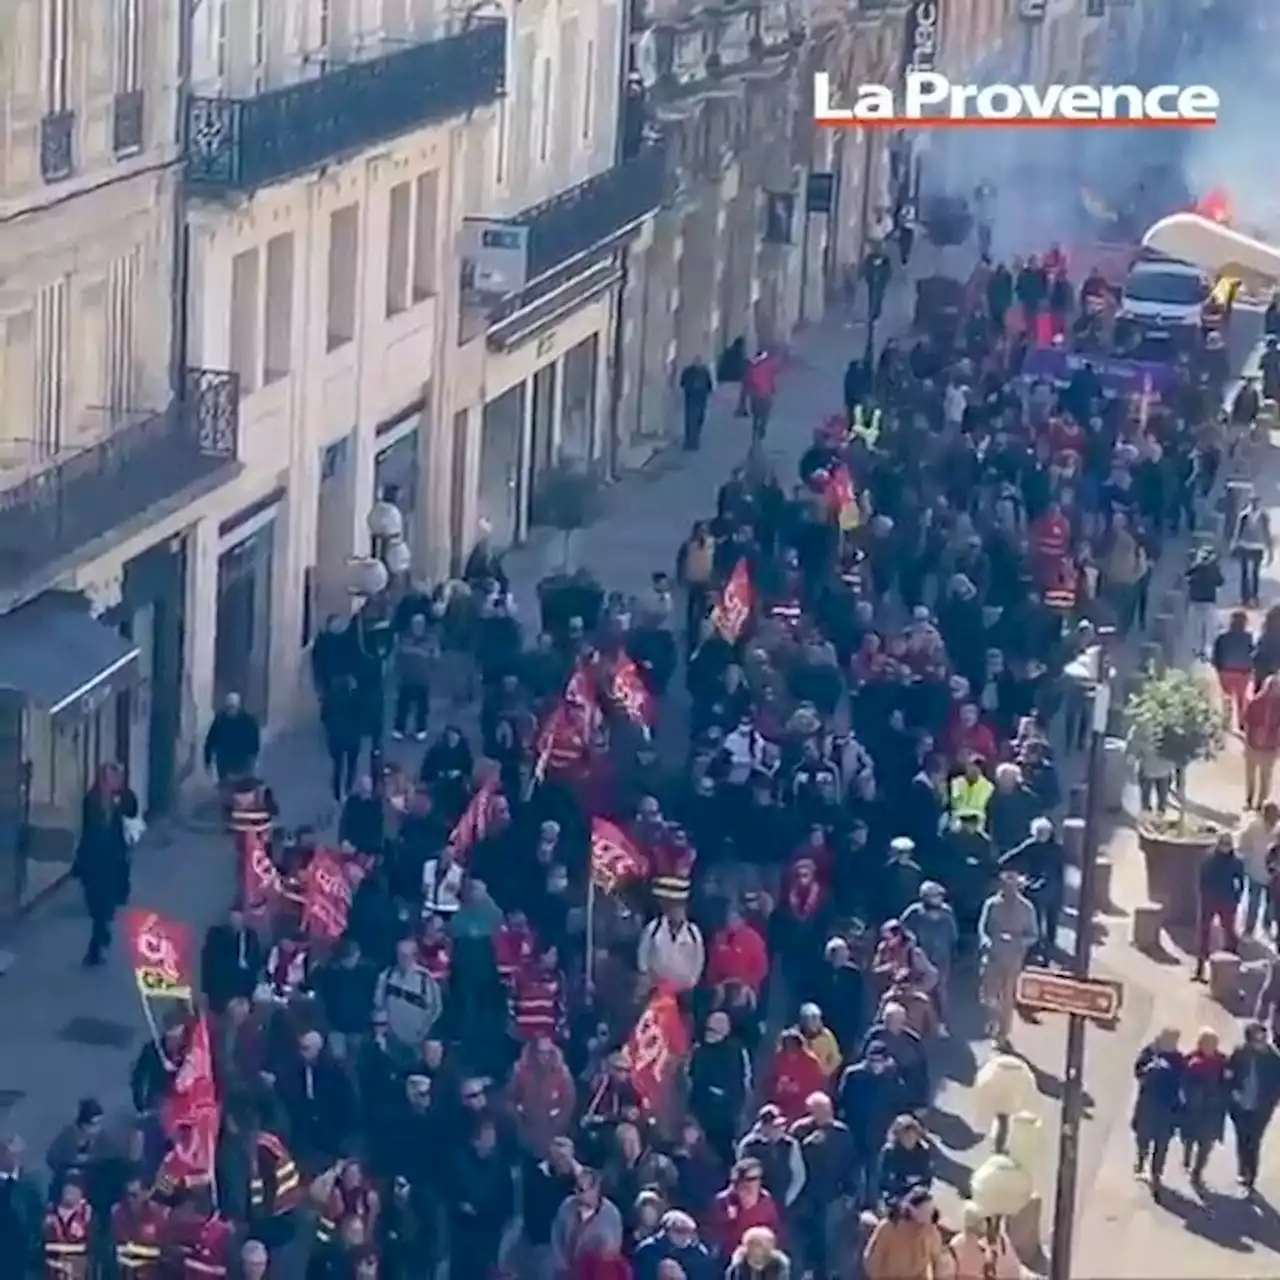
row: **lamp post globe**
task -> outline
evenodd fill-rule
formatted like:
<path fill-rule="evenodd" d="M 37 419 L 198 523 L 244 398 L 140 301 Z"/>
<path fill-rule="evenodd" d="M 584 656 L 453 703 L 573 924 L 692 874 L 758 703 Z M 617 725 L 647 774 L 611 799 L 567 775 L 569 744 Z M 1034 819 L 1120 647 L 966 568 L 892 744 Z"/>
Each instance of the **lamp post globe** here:
<path fill-rule="evenodd" d="M 362 558 L 351 561 L 349 587 L 351 594 L 367 598 L 374 597 L 386 590 L 390 580 L 390 576 L 387 566 L 378 558 Z"/>
<path fill-rule="evenodd" d="M 403 537 L 388 538 L 385 545 L 382 558 L 386 568 L 392 576 L 398 576 L 407 573 L 410 569 L 412 557 L 408 544 Z"/>
<path fill-rule="evenodd" d="M 1010 1117 L 1022 1112 L 1033 1112 L 1038 1095 L 1035 1074 L 1023 1059 L 1011 1053 L 996 1052 L 980 1067 L 975 1080 L 974 1090 L 981 1115 L 989 1121 L 1001 1116 Z"/>
<path fill-rule="evenodd" d="M 971 1199 L 988 1219 L 995 1220 L 1015 1217 L 1029 1204 L 1034 1195 L 1034 1188 L 1030 1174 L 1010 1155 L 996 1154 L 987 1158 L 972 1175 L 970 1187 Z"/>

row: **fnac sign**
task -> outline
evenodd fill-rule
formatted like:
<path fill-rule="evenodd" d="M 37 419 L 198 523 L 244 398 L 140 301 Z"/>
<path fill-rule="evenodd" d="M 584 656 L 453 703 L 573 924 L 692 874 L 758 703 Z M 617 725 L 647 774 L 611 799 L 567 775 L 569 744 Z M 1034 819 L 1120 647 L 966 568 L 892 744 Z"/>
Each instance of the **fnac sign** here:
<path fill-rule="evenodd" d="M 908 24 L 903 70 L 904 75 L 909 72 L 932 72 L 937 68 L 941 28 L 941 0 L 914 0 Z"/>

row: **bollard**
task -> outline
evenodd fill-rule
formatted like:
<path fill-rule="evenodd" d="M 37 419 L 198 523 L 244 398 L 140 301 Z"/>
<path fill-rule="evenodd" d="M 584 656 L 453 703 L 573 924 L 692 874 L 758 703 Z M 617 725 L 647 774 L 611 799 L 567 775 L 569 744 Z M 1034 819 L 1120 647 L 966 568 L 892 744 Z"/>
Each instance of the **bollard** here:
<path fill-rule="evenodd" d="M 1165 668 L 1164 654 L 1162 647 L 1158 642 L 1150 641 L 1144 641 L 1140 650 L 1139 669 L 1144 672 L 1149 670 L 1159 674 L 1163 672 Z"/>
<path fill-rule="evenodd" d="M 1226 1008 L 1233 1009 L 1238 1005 L 1241 983 L 1240 979 L 1242 962 L 1239 956 L 1233 953 L 1224 951 L 1217 951 L 1209 956 L 1209 989 L 1211 998 Z"/>
<path fill-rule="evenodd" d="M 1184 623 L 1187 606 L 1187 600 L 1185 594 L 1176 588 L 1168 590 L 1160 597 L 1159 613 L 1168 613 L 1179 627 Z"/>
<path fill-rule="evenodd" d="M 1124 739 L 1117 736 L 1109 736 L 1105 739 L 1103 748 L 1104 752 L 1102 768 L 1102 802 L 1104 810 L 1109 813 L 1119 813 L 1123 807 L 1123 796 L 1128 774 L 1128 756 Z"/>
<path fill-rule="evenodd" d="M 1068 817 L 1083 818 L 1086 814 L 1088 789 L 1085 783 L 1077 783 L 1071 787 L 1068 797 L 1067 811 Z"/>
<path fill-rule="evenodd" d="M 1163 907 L 1156 903 L 1144 903 L 1133 908 L 1131 938 L 1132 944 L 1135 948 L 1148 953 L 1162 952 Z"/>
<path fill-rule="evenodd" d="M 1062 823 L 1062 839 L 1065 858 L 1068 863 L 1079 866 L 1082 862 L 1084 843 L 1084 833 L 1085 823 L 1082 817 L 1068 817 Z"/>
<path fill-rule="evenodd" d="M 1113 904 L 1111 894 L 1113 864 L 1111 860 L 1104 856 L 1099 856 L 1095 861 L 1094 907 L 1096 911 L 1109 911 Z"/>
<path fill-rule="evenodd" d="M 1156 615 L 1153 620 L 1151 633 L 1154 641 L 1159 645 L 1164 664 L 1169 667 L 1177 666 L 1179 643 L 1179 634 L 1177 622 L 1173 615 L 1163 612 Z"/>

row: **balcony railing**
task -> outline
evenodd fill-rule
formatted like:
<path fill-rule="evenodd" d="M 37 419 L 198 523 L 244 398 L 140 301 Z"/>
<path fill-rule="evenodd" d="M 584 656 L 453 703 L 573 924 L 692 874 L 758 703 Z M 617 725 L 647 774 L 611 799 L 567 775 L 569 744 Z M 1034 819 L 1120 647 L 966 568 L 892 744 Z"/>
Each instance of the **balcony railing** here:
<path fill-rule="evenodd" d="M 161 504 L 191 486 L 237 464 L 239 380 L 230 372 L 195 369 L 187 371 L 184 397 L 164 410 L 125 425 L 103 440 L 0 492 L 0 587 L 17 588 L 42 571 Z"/>
<path fill-rule="evenodd" d="M 41 120 L 40 137 L 40 155 L 41 173 L 45 182 L 51 183 L 69 178 L 74 172 L 74 144 L 76 124 L 75 112 L 64 110 L 45 115 Z"/>
<path fill-rule="evenodd" d="M 512 224 L 529 227 L 527 279 L 531 281 L 551 272 L 573 258 L 614 237 L 645 218 L 662 204 L 665 193 L 666 158 L 662 146 L 648 143 L 637 155 L 510 218 Z"/>
<path fill-rule="evenodd" d="M 113 150 L 115 155 L 120 156 L 135 154 L 143 149 L 144 137 L 144 110 L 145 98 L 142 89 L 116 93 L 113 106 Z"/>
<path fill-rule="evenodd" d="M 193 97 L 188 104 L 185 166 L 188 183 L 212 191 L 248 191 L 285 179 L 384 140 L 494 102 L 505 90 L 506 21 L 485 19 L 455 34 L 354 63 L 314 78 L 247 98 Z"/>

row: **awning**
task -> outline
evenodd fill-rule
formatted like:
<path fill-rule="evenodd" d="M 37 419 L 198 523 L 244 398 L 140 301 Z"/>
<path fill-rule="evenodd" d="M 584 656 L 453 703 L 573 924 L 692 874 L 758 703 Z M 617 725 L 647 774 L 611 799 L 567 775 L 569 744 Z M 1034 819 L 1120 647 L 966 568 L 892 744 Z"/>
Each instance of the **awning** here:
<path fill-rule="evenodd" d="M 130 685 L 136 677 L 139 648 L 90 615 L 86 600 L 77 593 L 50 591 L 0 619 L 0 686 L 21 694 L 50 715 L 88 715 L 114 694 Z"/>

